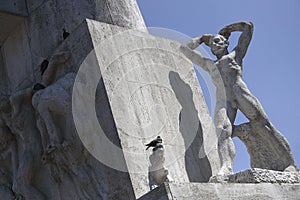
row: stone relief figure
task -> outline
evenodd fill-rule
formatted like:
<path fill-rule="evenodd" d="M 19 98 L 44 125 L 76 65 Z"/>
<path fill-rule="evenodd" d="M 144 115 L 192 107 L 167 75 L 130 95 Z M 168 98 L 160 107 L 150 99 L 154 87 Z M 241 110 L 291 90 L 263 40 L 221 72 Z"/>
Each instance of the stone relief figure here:
<path fill-rule="evenodd" d="M 40 139 L 39 132 L 36 126 L 35 112 L 32 106 L 31 102 L 32 96 L 35 92 L 32 87 L 15 92 L 9 98 L 10 103 L 12 107 L 11 122 L 12 120 L 11 130 L 16 136 L 17 145 L 18 151 L 18 167 L 17 172 L 15 176 L 15 180 L 13 184 L 13 190 L 19 197 L 17 198 L 34 199 L 45 199 L 45 195 L 41 192 L 34 186 L 33 181 L 35 177 L 35 172 L 40 169 L 41 164 L 41 160 L 42 150 Z"/>
<path fill-rule="evenodd" d="M 32 103 L 36 111 L 38 118 L 37 122 L 41 135 L 44 151 L 43 161 L 50 165 L 52 177 L 56 182 L 60 183 L 64 180 L 70 180 L 74 185 L 80 199 L 97 199 L 102 197 L 99 191 L 104 191 L 100 188 L 100 184 L 96 179 L 96 175 L 93 169 L 89 165 L 89 158 L 88 154 L 82 145 L 77 133 L 73 120 L 71 98 L 72 100 L 72 90 L 76 75 L 75 73 L 70 72 L 45 88 L 36 92 L 32 99 Z"/>
<path fill-rule="evenodd" d="M 75 73 L 71 73 L 65 76 L 67 70 L 68 72 L 68 67 L 66 67 L 66 63 L 70 58 L 70 53 L 66 51 L 62 51 L 64 52 L 59 52 L 52 55 L 49 60 L 45 60 L 40 64 L 41 78 L 41 82 L 36 84 L 35 84 L 34 88 L 38 90 L 33 96 L 32 100 L 32 104 L 36 111 L 38 129 L 40 130 L 44 154 L 45 155 L 61 145 L 61 141 L 63 140 L 63 136 L 59 134 L 63 131 L 57 129 L 56 121 L 58 124 L 59 120 L 55 121 L 53 117 L 51 112 L 55 113 L 59 113 L 63 115 L 69 114 L 68 110 L 71 110 L 71 98 L 69 94 L 68 94 L 72 87 L 76 75 Z M 59 81 L 55 82 L 58 78 Z M 59 78 L 61 77 L 65 77 L 60 79 Z"/>
<path fill-rule="evenodd" d="M 18 163 L 18 158 L 17 151 L 16 142 L 14 134 L 10 131 L 11 121 L 11 107 L 8 96 L 4 95 L 0 95 L 0 175 L 0 194 L 1 198 L 8 199 L 13 199 L 13 193 L 12 191 L 13 183 L 16 182 L 16 178 Z"/>
<path fill-rule="evenodd" d="M 89 164 L 90 157 L 84 148 L 77 134 L 73 119 L 72 110 L 72 91 L 74 82 L 77 74 L 69 71 L 69 67 L 67 63 L 70 57 L 70 53 L 65 51 L 56 53 L 50 57 L 49 61 L 44 61 L 41 65 L 42 72 L 41 83 L 36 84 L 35 87 L 41 89 L 32 96 L 32 104 L 35 109 L 37 118 L 37 126 L 40 132 L 44 152 L 43 159 L 44 164 L 49 164 L 50 168 L 51 174 L 55 182 L 60 183 L 64 180 L 68 180 L 72 182 L 77 194 L 80 199 L 95 199 L 102 198 L 103 194 L 98 191 L 104 191 L 97 179 L 94 170 Z"/>
<path fill-rule="evenodd" d="M 70 70 L 66 63 L 70 58 L 71 56 L 69 52 L 67 51 L 62 51 L 52 55 L 49 60 L 45 60 L 40 64 L 41 78 L 41 84 L 45 86 L 47 86 L 53 83 L 59 78 L 63 76 L 69 72 Z"/>
<path fill-rule="evenodd" d="M 214 116 L 214 121 L 216 128 L 217 136 L 219 137 L 218 148 L 221 164 L 221 168 L 217 175 L 211 178 L 211 181 L 218 180 L 224 180 L 227 175 L 232 174 L 233 161 L 235 154 L 235 150 L 232 138 L 232 133 L 237 111 L 238 109 L 247 117 L 254 128 L 254 133 L 262 132 L 274 138 L 276 144 L 281 147 L 282 154 L 285 154 L 287 158 L 286 167 L 295 166 L 289 145 L 286 140 L 274 126 L 270 122 L 262 106 L 258 100 L 250 91 L 245 83 L 242 79 L 242 71 L 243 59 L 246 53 L 252 37 L 253 31 L 253 24 L 250 22 L 238 22 L 226 26 L 219 31 L 219 34 L 205 34 L 190 40 L 181 46 L 181 51 L 194 63 L 200 66 L 211 75 L 213 81 L 216 87 L 216 95 L 217 101 Z M 203 43 L 210 47 L 212 52 L 218 59 L 214 61 L 204 57 L 199 53 L 193 50 Z M 229 44 L 228 39 L 232 32 L 236 31 L 241 32 L 237 46 L 229 53 L 227 48 Z"/>
<path fill-rule="evenodd" d="M 71 97 L 70 92 L 72 88 L 76 75 L 75 73 L 69 73 L 64 77 L 58 80 L 58 81 L 42 90 L 37 91 L 34 95 L 32 99 L 32 103 L 34 107 L 37 112 L 38 118 L 38 127 L 40 131 L 44 150 L 44 153 L 49 153 L 55 149 L 61 146 L 67 146 L 66 138 L 69 134 L 61 135 L 65 131 L 60 129 L 58 125 L 61 120 L 57 119 L 62 116 L 65 125 L 70 125 L 72 118 L 70 115 L 72 115 L 71 110 Z"/>

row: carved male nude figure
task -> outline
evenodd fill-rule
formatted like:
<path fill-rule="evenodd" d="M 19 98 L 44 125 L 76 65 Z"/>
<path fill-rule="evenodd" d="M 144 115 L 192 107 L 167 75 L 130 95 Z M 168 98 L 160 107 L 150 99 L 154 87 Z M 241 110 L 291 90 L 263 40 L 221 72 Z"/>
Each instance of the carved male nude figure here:
<path fill-rule="evenodd" d="M 231 138 L 232 134 L 233 126 L 238 108 L 250 121 L 255 123 L 262 128 L 266 129 L 273 133 L 275 132 L 283 138 L 279 138 L 287 152 L 290 152 L 289 146 L 287 142 L 270 122 L 258 99 L 250 92 L 242 78 L 242 69 L 243 59 L 246 53 L 253 34 L 253 24 L 250 22 L 239 22 L 226 26 L 220 30 L 218 34 L 214 35 L 210 34 L 204 34 L 189 41 L 181 46 L 181 51 L 194 63 L 200 66 L 211 75 L 213 81 L 216 87 L 216 94 L 217 102 L 214 117 L 214 121 L 216 128 L 217 135 L 219 138 L 218 145 L 218 149 L 221 162 L 221 168 L 216 177 L 223 177 L 232 173 L 232 167 L 235 154 L 235 150 L 233 142 Z M 193 49 L 196 48 L 203 43 L 210 47 L 213 54 L 217 57 L 216 61 L 204 57 Z M 227 48 L 229 44 L 228 39 L 232 32 L 237 31 L 242 32 L 239 38 L 237 46 L 229 53 Z"/>

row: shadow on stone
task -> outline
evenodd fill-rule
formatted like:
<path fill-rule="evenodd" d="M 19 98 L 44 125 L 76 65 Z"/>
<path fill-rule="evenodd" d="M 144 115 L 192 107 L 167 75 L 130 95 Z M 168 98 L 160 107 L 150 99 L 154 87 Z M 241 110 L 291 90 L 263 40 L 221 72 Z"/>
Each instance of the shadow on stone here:
<path fill-rule="evenodd" d="M 170 83 L 178 101 L 181 104 L 182 108 L 179 115 L 179 129 L 182 136 L 184 140 L 186 152 L 185 153 L 185 164 L 187 172 L 190 182 L 208 182 L 212 174 L 211 166 L 207 157 L 204 151 L 203 136 L 203 132 L 202 128 L 201 123 L 198 117 L 198 113 L 195 107 L 193 100 L 193 94 L 191 89 L 189 85 L 184 82 L 180 77 L 178 73 L 174 72 L 170 72 L 169 75 Z"/>

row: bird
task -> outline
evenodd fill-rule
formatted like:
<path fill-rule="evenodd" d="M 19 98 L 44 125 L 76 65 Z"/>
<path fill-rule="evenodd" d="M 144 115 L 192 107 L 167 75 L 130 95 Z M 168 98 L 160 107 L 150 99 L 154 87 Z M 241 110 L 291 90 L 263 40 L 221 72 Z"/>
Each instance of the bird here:
<path fill-rule="evenodd" d="M 63 38 L 64 40 L 71 34 L 67 32 L 66 29 L 63 28 Z"/>
<path fill-rule="evenodd" d="M 157 136 L 157 138 L 153 140 L 149 143 L 144 146 L 147 146 L 146 150 L 147 150 L 151 147 L 156 147 L 158 143 L 162 143 L 162 140 L 160 136 Z"/>

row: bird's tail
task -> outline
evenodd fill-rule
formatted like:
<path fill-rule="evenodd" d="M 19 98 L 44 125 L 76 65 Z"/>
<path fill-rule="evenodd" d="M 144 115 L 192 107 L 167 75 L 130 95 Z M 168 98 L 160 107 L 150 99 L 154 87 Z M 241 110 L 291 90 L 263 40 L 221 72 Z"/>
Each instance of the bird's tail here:
<path fill-rule="evenodd" d="M 147 150 L 151 147 L 149 146 L 145 149 Z"/>

